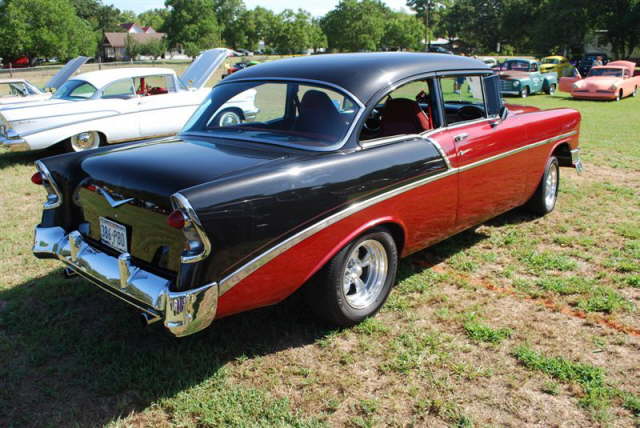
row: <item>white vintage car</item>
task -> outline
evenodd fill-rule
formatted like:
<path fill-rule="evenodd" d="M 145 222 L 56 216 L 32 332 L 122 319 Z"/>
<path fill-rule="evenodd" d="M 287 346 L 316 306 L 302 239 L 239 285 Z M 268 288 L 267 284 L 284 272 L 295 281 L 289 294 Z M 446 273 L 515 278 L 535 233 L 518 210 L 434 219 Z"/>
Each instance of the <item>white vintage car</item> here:
<path fill-rule="evenodd" d="M 53 94 L 47 90 L 56 90 L 81 66 L 90 58 L 81 56 L 70 61 L 55 74 L 44 86 L 44 90 L 37 87 L 28 81 L 23 79 L 17 78 L 0 79 L 0 106 L 12 104 L 48 100 Z"/>
<path fill-rule="evenodd" d="M 63 143 L 68 151 L 81 151 L 95 148 L 102 145 L 176 134 L 211 91 L 203 86 L 227 56 L 227 49 L 212 49 L 201 54 L 178 79 L 172 69 L 151 67 L 147 68 L 124 68 L 91 72 L 78 75 L 61 86 L 51 99 L 41 102 L 0 108 L 0 142 L 11 150 L 37 150 Z M 231 124 L 255 117 L 258 111 L 255 105 L 255 90 L 229 101 L 215 118 L 220 123 Z"/>

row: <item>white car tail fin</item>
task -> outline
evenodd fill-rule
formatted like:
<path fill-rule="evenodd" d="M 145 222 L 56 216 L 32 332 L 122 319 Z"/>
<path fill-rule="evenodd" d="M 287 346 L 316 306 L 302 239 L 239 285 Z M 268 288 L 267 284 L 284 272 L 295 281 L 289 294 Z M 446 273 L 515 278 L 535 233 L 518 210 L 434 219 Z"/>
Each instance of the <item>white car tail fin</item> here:
<path fill-rule="evenodd" d="M 89 57 L 83 56 L 78 56 L 66 64 L 48 81 L 44 87 L 46 90 L 51 88 L 57 90 L 62 84 L 66 82 L 71 75 L 81 66 L 86 63 L 89 59 Z"/>
<path fill-rule="evenodd" d="M 202 52 L 184 72 L 179 78 L 186 87 L 198 89 L 202 88 L 210 78 L 215 71 L 228 56 L 228 49 L 224 48 L 217 48 Z"/>

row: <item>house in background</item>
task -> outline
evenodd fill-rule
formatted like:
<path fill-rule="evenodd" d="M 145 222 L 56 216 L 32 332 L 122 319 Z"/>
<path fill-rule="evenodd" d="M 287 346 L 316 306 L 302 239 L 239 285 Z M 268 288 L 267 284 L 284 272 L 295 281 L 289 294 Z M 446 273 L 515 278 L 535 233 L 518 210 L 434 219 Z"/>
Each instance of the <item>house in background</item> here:
<path fill-rule="evenodd" d="M 142 27 L 135 23 L 126 23 L 120 25 L 124 32 L 105 32 L 102 47 L 102 56 L 105 61 L 122 61 L 131 59 L 127 51 L 127 40 L 130 38 L 139 45 L 143 45 L 153 41 L 163 40 L 167 35 L 164 33 L 156 32 L 153 28 L 148 26 Z"/>

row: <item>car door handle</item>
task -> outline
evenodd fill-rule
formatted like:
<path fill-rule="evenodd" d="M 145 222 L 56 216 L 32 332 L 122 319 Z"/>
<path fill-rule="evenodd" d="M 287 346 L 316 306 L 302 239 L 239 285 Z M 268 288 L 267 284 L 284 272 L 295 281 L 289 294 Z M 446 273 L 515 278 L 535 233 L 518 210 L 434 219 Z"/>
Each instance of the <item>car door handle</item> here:
<path fill-rule="evenodd" d="M 454 138 L 455 143 L 456 142 L 460 142 L 467 139 L 469 136 L 469 134 L 467 133 L 463 133 L 458 135 L 457 134 Z"/>

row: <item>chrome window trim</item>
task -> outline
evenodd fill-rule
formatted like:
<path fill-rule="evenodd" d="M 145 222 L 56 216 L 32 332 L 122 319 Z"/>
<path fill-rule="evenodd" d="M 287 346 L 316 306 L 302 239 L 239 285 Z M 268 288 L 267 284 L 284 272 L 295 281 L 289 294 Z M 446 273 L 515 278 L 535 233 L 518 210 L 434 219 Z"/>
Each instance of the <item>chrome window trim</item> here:
<path fill-rule="evenodd" d="M 196 263 L 208 257 L 211 252 L 211 243 L 204 229 L 200 220 L 192 206 L 186 197 L 178 192 L 171 195 L 171 202 L 174 209 L 181 209 L 187 215 L 189 224 L 193 226 L 202 244 L 203 248 L 201 252 L 197 254 L 188 256 L 182 255 L 181 260 L 182 263 Z"/>
<path fill-rule="evenodd" d="M 421 179 L 363 201 L 357 202 L 342 210 L 312 225 L 277 244 L 246 263 L 239 268 L 222 279 L 219 283 L 219 292 L 221 297 L 240 282 L 269 262 L 289 249 L 313 235 L 345 218 L 369 207 L 424 185 L 474 168 L 521 152 L 530 149 L 555 142 L 576 135 L 576 130 L 527 145 L 457 168 L 449 168 L 441 173 Z"/>
<path fill-rule="evenodd" d="M 49 170 L 42 161 L 39 160 L 35 162 L 37 168 L 40 173 L 44 175 L 45 180 L 44 185 L 48 193 L 47 200 L 43 205 L 43 209 L 46 210 L 58 208 L 62 203 L 63 199 L 60 191 L 57 184 L 53 178 Z"/>

